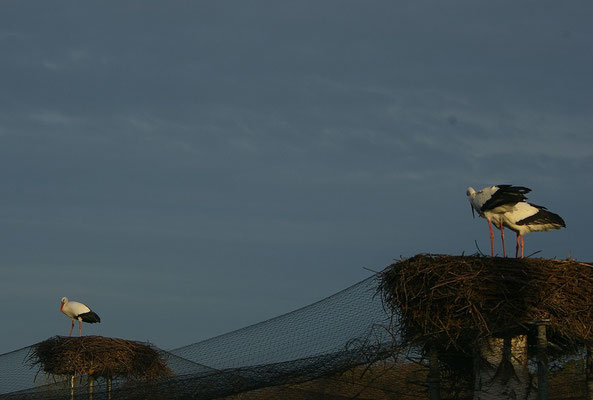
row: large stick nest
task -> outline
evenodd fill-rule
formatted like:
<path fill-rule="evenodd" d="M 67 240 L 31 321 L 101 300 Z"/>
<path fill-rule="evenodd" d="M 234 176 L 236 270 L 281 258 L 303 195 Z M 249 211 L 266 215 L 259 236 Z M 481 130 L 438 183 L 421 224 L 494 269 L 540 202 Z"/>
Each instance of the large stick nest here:
<path fill-rule="evenodd" d="M 119 377 L 138 379 L 153 379 L 172 375 L 172 371 L 167 367 L 158 350 L 149 344 L 135 341 L 97 336 L 69 337 L 55 336 L 33 346 L 28 358 L 32 365 L 39 365 L 40 370 L 50 374 L 59 375 L 79 375 L 86 374 L 96 377 L 110 378 Z"/>
<path fill-rule="evenodd" d="M 379 290 L 383 299 L 401 319 L 398 323 L 402 337 L 408 344 L 425 346 L 430 343 L 446 348 L 462 349 L 482 338 L 490 336 L 507 337 L 529 332 L 535 322 L 544 320 L 548 327 L 548 335 L 559 343 L 569 345 L 593 344 L 593 264 L 569 260 L 496 258 L 472 256 L 418 255 L 393 264 L 380 273 Z"/>

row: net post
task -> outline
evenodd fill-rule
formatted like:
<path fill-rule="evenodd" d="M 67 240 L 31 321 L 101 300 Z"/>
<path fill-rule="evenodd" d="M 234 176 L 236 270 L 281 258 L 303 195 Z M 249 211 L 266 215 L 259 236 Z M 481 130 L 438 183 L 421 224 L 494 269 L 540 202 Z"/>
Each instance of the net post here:
<path fill-rule="evenodd" d="M 436 345 L 433 343 L 429 343 L 429 370 L 427 379 L 429 396 L 429 400 L 440 400 L 440 373 L 438 357 L 438 351 Z"/>
<path fill-rule="evenodd" d="M 586 381 L 587 395 L 587 399 L 593 400 L 593 348 L 589 343 L 586 347 Z"/>
<path fill-rule="evenodd" d="M 75 384 L 75 376 L 73 373 L 70 377 L 70 396 L 71 400 L 75 399 L 74 398 L 75 389 L 74 391 Z"/>
<path fill-rule="evenodd" d="M 536 326 L 537 334 L 536 336 L 537 340 L 536 350 L 537 370 L 537 400 L 548 400 L 549 396 L 549 377 L 548 358 L 547 349 L 548 345 L 547 336 L 547 326 L 551 320 L 548 319 L 542 319 L 530 323 Z"/>
<path fill-rule="evenodd" d="M 94 379 L 92 375 L 88 375 L 88 386 L 89 400 L 93 400 L 94 396 Z"/>

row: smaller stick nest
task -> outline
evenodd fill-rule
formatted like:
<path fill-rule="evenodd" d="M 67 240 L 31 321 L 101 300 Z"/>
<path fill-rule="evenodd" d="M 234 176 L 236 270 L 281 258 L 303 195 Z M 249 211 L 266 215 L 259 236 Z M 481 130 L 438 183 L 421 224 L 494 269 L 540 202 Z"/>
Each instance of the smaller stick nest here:
<path fill-rule="evenodd" d="M 55 336 L 33 346 L 27 360 L 33 365 L 39 365 L 40 371 L 56 375 L 78 375 L 87 374 L 95 377 L 112 378 L 121 377 L 131 379 L 141 379 L 150 380 L 173 375 L 171 370 L 167 367 L 158 350 L 150 344 L 122 339 L 97 336 L 69 337 Z"/>
<path fill-rule="evenodd" d="M 383 299 L 400 318 L 397 324 L 402 338 L 409 344 L 422 346 L 432 343 L 444 348 L 466 349 L 480 339 L 488 336 L 507 337 L 528 333 L 535 321 L 547 320 L 549 338 L 559 344 L 567 346 L 593 344 L 593 265 L 572 260 L 494 258 L 474 256 L 419 255 L 393 264 L 380 273 L 379 291 Z"/>

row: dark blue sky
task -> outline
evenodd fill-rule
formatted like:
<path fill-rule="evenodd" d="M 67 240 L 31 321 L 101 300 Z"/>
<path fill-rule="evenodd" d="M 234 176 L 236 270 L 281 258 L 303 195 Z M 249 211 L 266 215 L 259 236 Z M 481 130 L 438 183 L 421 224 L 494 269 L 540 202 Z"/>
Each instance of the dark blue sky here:
<path fill-rule="evenodd" d="M 565 217 L 566 230 L 527 235 L 526 254 L 541 250 L 538 256 L 592 260 L 593 82 L 593 6 L 590 1 L 481 1 L 276 1 L 76 3 L 70 2 L 13 2 L 4 4 L 0 19 L 0 171 L 0 309 L 4 320 L 0 334 L 0 354 L 69 331 L 70 321 L 58 312 L 61 296 L 87 303 L 102 317 L 102 324 L 85 326 L 86 333 L 150 341 L 163 348 L 178 347 L 293 310 L 338 291 L 370 275 L 363 267 L 379 270 L 396 259 L 424 252 L 458 254 L 476 252 L 475 240 L 488 253 L 487 222 L 472 218 L 465 190 L 504 182 L 532 187 L 529 200 Z"/>

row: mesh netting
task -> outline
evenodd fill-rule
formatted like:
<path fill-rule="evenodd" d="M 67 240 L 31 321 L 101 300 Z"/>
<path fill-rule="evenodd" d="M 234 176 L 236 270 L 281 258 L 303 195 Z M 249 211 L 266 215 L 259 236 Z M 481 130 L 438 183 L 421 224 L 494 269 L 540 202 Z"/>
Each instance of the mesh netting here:
<path fill-rule="evenodd" d="M 36 371 L 32 369 L 27 365 L 26 360 L 30 351 L 30 346 L 22 349 L 1 355 L 0 356 L 0 395 L 29 388 L 35 385 L 34 380 L 35 382 Z"/>
<path fill-rule="evenodd" d="M 287 314 L 220 336 L 170 351 L 171 353 L 192 361 L 219 369 L 268 364 L 308 358 L 344 350 L 345 346 L 354 339 L 366 337 L 371 329 L 383 326 L 390 320 L 384 309 L 379 296 L 375 296 L 378 282 L 372 277 L 321 301 Z"/>
<path fill-rule="evenodd" d="M 132 383 L 121 380 L 113 381 L 111 391 L 118 391 L 118 398 L 131 398 L 163 395 L 172 399 L 176 393 L 185 397 L 199 394 L 200 398 L 214 398 L 270 386 L 300 383 L 345 370 L 354 366 L 366 363 L 386 354 L 391 342 L 389 330 L 391 316 L 384 310 L 380 297 L 376 295 L 377 280 L 371 277 L 326 299 L 290 313 L 207 340 L 161 353 L 176 377 L 159 381 L 158 387 L 145 383 Z M 31 348 L 25 348 L 20 350 L 0 356 L 0 394 L 7 398 L 14 398 L 39 396 L 45 398 L 68 398 L 79 395 L 86 396 L 88 382 L 77 378 L 75 393 L 70 393 L 70 381 L 63 377 L 46 377 L 26 362 Z M 94 399 L 106 394 L 106 383 L 98 379 L 94 386 Z M 139 396 L 139 385 L 151 389 Z"/>
<path fill-rule="evenodd" d="M 175 375 L 163 379 L 148 381 L 118 379 L 93 381 L 92 393 L 90 397 L 88 376 L 54 376 L 41 373 L 27 361 L 31 346 L 0 356 L 0 399 L 130 399 L 237 399 L 274 399 L 427 399 L 428 367 L 420 348 L 400 348 L 402 342 L 394 332 L 398 332 L 398 318 L 385 309 L 377 292 L 379 281 L 371 277 L 326 299 L 290 313 L 210 339 L 169 351 L 158 351 Z M 586 398 L 585 353 L 583 349 L 567 358 L 553 361 L 550 373 L 550 399 Z M 467 384 L 467 377 L 450 376 L 443 370 L 441 377 L 441 394 L 443 399 L 469 399 L 473 396 Z M 536 365 L 531 361 L 532 371 Z"/>

